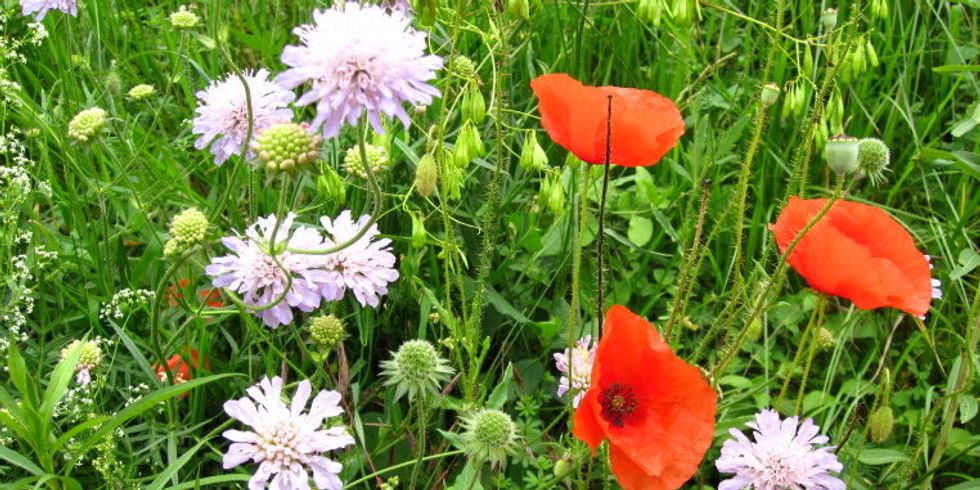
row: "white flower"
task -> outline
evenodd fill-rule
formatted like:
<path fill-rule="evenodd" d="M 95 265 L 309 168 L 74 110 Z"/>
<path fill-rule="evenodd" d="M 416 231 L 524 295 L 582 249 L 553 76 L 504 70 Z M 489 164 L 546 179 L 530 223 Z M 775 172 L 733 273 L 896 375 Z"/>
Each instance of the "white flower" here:
<path fill-rule="evenodd" d="M 249 490 L 263 490 L 272 476 L 270 488 L 278 490 L 306 490 L 310 488 L 307 467 L 312 470 L 314 483 L 318 489 L 339 490 L 344 486 L 338 475 L 342 469 L 342 464 L 325 457 L 322 453 L 354 444 L 354 440 L 341 425 L 322 429 L 324 419 L 342 414 L 341 396 L 339 392 L 322 390 L 315 397 L 308 413 L 303 413 L 311 394 L 311 386 L 308 380 L 300 382 L 288 407 L 282 400 L 283 381 L 279 376 L 271 379 L 265 378 L 247 390 L 250 397 L 226 401 L 224 411 L 233 418 L 251 427 L 252 431 L 227 430 L 222 435 L 233 442 L 223 459 L 223 468 L 229 469 L 250 460 L 260 465 L 248 483 Z"/>
<path fill-rule="evenodd" d="M 387 294 L 387 285 L 399 277 L 398 271 L 394 269 L 395 257 L 389 250 L 390 239 L 373 240 L 379 233 L 377 225 L 372 225 L 363 236 L 350 246 L 338 252 L 323 256 L 319 259 L 324 267 L 328 278 L 323 284 L 321 290 L 324 299 L 328 301 L 340 300 L 349 287 L 361 305 L 375 307 L 379 306 L 379 296 Z M 327 217 L 321 217 L 320 221 L 327 233 L 325 242 L 328 247 L 344 243 L 355 236 L 366 224 L 370 219 L 370 215 L 362 215 L 355 224 L 349 210 L 344 210 L 332 221 Z"/>
<path fill-rule="evenodd" d="M 301 226 L 291 233 L 292 224 L 296 214 L 290 213 L 282 220 L 275 237 L 274 245 L 282 268 L 277 265 L 269 249 L 269 242 L 278 217 L 273 215 L 260 219 L 247 230 L 245 237 L 235 236 L 223 238 L 222 242 L 234 254 L 214 258 L 204 271 L 213 278 L 214 287 L 228 288 L 241 294 L 245 303 L 254 306 L 267 306 L 280 297 L 292 278 L 291 286 L 282 301 L 268 309 L 254 312 L 268 326 L 274 328 L 292 321 L 293 313 L 290 307 L 295 307 L 307 313 L 318 307 L 321 300 L 319 292 L 323 282 L 330 279 L 313 255 L 295 254 L 284 250 L 288 248 L 312 249 L 323 248 L 322 238 L 316 230 Z"/>
<path fill-rule="evenodd" d="M 774 410 L 763 410 L 747 425 L 754 430 L 754 441 L 746 437 L 741 431 L 730 429 L 730 433 L 734 438 L 724 442 L 716 467 L 721 473 L 735 473 L 734 477 L 720 483 L 718 490 L 735 490 L 749 488 L 760 490 L 804 489 L 809 490 L 845 490 L 845 485 L 839 478 L 827 472 L 831 471 L 839 473 L 843 468 L 830 446 L 814 447 L 828 443 L 829 437 L 819 434 L 820 429 L 808 418 L 798 425 L 798 416 L 782 420 Z"/>
<path fill-rule="evenodd" d="M 248 103 L 244 84 L 235 74 L 229 74 L 224 79 L 212 82 L 207 88 L 196 93 L 199 103 L 193 123 L 192 133 L 202 135 L 195 141 L 195 148 L 202 149 L 212 142 L 211 151 L 215 156 L 215 164 L 220 165 L 231 156 L 240 153 L 248 135 Z M 252 111 L 252 133 L 253 137 L 272 125 L 290 122 L 293 115 L 288 105 L 296 97 L 293 93 L 283 89 L 269 79 L 269 72 L 263 68 L 253 74 L 249 69 L 243 73 L 243 78 L 247 81 Z"/>
<path fill-rule="evenodd" d="M 77 16 L 77 0 L 20 0 L 23 15 L 35 14 L 35 18 L 38 22 L 43 19 L 49 10 L 58 10 L 73 16 Z"/>
<path fill-rule="evenodd" d="M 571 390 L 574 394 L 573 406 L 577 407 L 581 399 L 589 388 L 592 369 L 596 353 L 596 345 L 592 345 L 592 339 L 589 334 L 577 341 L 570 354 L 567 348 L 561 353 L 553 354 L 557 369 L 562 373 L 557 394 L 560 397 Z"/>
<path fill-rule="evenodd" d="M 364 111 L 376 131 L 383 132 L 381 114 L 400 119 L 407 128 L 410 117 L 402 106 L 405 102 L 415 105 L 429 105 L 439 91 L 427 83 L 442 66 L 442 59 L 434 55 L 425 55 L 426 34 L 412 28 L 408 16 L 397 10 L 388 12 L 383 6 L 363 5 L 352 2 L 338 2 L 338 7 L 313 12 L 314 24 L 297 27 L 294 32 L 300 39 L 301 45 L 286 46 L 281 59 L 289 68 L 276 78 L 285 87 L 291 89 L 308 82 L 312 83 L 311 89 L 300 97 L 296 104 L 304 105 L 316 102 L 317 115 L 311 125 L 312 129 L 322 128 L 325 139 L 337 135 L 344 122 L 355 124 Z"/>

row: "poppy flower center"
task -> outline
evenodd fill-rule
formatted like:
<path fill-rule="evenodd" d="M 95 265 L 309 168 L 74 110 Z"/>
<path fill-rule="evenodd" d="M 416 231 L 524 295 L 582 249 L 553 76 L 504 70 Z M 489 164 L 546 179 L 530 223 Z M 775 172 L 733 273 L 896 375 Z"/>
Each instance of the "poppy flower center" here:
<path fill-rule="evenodd" d="M 612 386 L 603 390 L 600 396 L 600 416 L 612 424 L 617 427 L 623 427 L 623 417 L 624 417 L 634 412 L 637 406 L 637 398 L 630 387 L 614 383 Z"/>

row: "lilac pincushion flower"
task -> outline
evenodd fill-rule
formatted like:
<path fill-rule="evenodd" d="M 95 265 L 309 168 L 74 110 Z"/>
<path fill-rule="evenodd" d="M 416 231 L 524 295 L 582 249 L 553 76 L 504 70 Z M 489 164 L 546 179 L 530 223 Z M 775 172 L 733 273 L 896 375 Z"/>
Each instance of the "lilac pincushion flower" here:
<path fill-rule="evenodd" d="M 77 16 L 77 0 L 20 0 L 23 15 L 27 15 L 34 14 L 37 21 L 42 21 L 49 10 L 58 10 L 72 16 Z"/>
<path fill-rule="evenodd" d="M 839 473 L 843 467 L 832 450 L 833 446 L 823 446 L 830 440 L 827 436 L 819 434 L 820 429 L 809 418 L 799 424 L 796 416 L 784 420 L 773 410 L 763 410 L 747 425 L 754 430 L 753 441 L 736 429 L 730 429 L 730 434 L 734 437 L 723 444 L 716 466 L 720 473 L 734 473 L 735 477 L 722 481 L 717 490 L 735 490 L 749 488 L 760 490 L 797 489 L 816 490 L 842 490 L 846 488 L 843 481 L 828 472 Z"/>
<path fill-rule="evenodd" d="M 271 477 L 270 488 L 278 490 L 309 490 L 309 475 L 306 468 L 311 468 L 315 486 L 322 490 L 341 490 L 344 484 L 338 476 L 342 469 L 341 463 L 328 459 L 323 453 L 351 445 L 355 442 L 341 425 L 322 429 L 324 420 L 342 414 L 344 410 L 340 405 L 341 395 L 336 391 L 320 391 L 313 400 L 308 413 L 304 413 L 312 391 L 308 379 L 299 383 L 289 406 L 282 399 L 283 381 L 280 377 L 264 378 L 246 391 L 250 397 L 226 401 L 224 411 L 233 418 L 251 427 L 252 431 L 227 430 L 222 435 L 233 442 L 223 458 L 223 468 L 229 469 L 251 460 L 259 465 L 249 482 L 249 490 L 263 490 Z"/>
<path fill-rule="evenodd" d="M 597 345 L 593 344 L 591 336 L 587 335 L 577 341 L 571 352 L 567 349 L 560 353 L 553 354 L 557 369 L 562 373 L 557 394 L 560 398 L 570 391 L 574 394 L 573 405 L 576 408 L 590 385 L 591 374 L 596 352 Z"/>
<path fill-rule="evenodd" d="M 348 288 L 352 291 L 359 303 L 363 306 L 377 307 L 380 301 L 379 297 L 387 293 L 387 285 L 400 277 L 398 272 L 394 267 L 395 257 L 390 251 L 390 239 L 374 240 L 379 232 L 376 225 L 372 225 L 363 236 L 351 245 L 337 252 L 319 258 L 329 278 L 323 284 L 321 290 L 324 299 L 330 301 L 340 300 Z M 327 233 L 325 243 L 329 246 L 339 245 L 354 237 L 370 220 L 370 215 L 362 215 L 355 223 L 349 210 L 344 210 L 333 220 L 324 216 L 320 220 Z"/>
<path fill-rule="evenodd" d="M 291 212 L 279 225 L 274 244 L 282 269 L 275 262 L 270 252 L 269 241 L 277 220 L 275 214 L 261 219 L 248 229 L 244 237 L 238 236 L 226 237 L 221 241 L 233 254 L 214 258 L 204 271 L 213 278 L 213 286 L 231 289 L 239 293 L 246 304 L 260 307 L 272 304 L 290 286 L 283 300 L 271 308 L 254 312 L 268 326 L 274 328 L 293 320 L 292 306 L 308 313 L 317 308 L 321 302 L 320 291 L 323 283 L 330 279 L 317 260 L 317 256 L 291 253 L 285 248 L 314 249 L 323 248 L 322 236 L 312 228 L 300 226 L 290 234 L 295 215 Z"/>
<path fill-rule="evenodd" d="M 410 117 L 403 107 L 404 103 L 428 105 L 440 92 L 428 83 L 442 66 L 442 58 L 434 55 L 425 55 L 426 34 L 412 28 L 408 16 L 397 10 L 389 11 L 378 5 L 362 5 L 352 2 L 339 2 L 337 7 L 313 12 L 313 25 L 302 25 L 293 30 L 302 44 L 286 46 L 281 59 L 289 68 L 276 78 L 279 83 L 288 90 L 311 81 L 312 87 L 297 100 L 298 105 L 316 103 L 317 115 L 310 126 L 314 129 L 321 128 L 326 139 L 337 135 L 344 123 L 355 124 L 362 113 L 366 112 L 369 120 L 376 131 L 383 132 L 382 114 L 401 120 L 407 128 Z"/>
<path fill-rule="evenodd" d="M 199 103 L 196 109 L 197 115 L 194 119 L 192 132 L 201 136 L 195 142 L 195 148 L 202 149 L 211 143 L 211 152 L 215 157 L 215 164 L 220 165 L 231 156 L 240 153 L 248 135 L 248 101 L 243 83 L 235 74 L 229 74 L 225 78 L 212 82 L 207 88 L 196 93 Z M 256 72 L 246 71 L 242 74 L 248 85 L 252 112 L 252 132 L 253 138 L 266 129 L 277 124 L 291 122 L 293 114 L 288 106 L 296 97 L 291 91 L 285 90 L 269 79 L 269 72 L 263 68 Z"/>

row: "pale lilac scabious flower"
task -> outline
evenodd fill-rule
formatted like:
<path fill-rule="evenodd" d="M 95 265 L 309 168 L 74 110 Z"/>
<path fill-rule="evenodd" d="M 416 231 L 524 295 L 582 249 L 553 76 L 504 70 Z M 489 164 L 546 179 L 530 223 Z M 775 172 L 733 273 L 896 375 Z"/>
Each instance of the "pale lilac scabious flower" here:
<path fill-rule="evenodd" d="M 829 437 L 819 434 L 820 429 L 808 418 L 798 425 L 798 416 L 782 420 L 774 410 L 763 410 L 747 425 L 754 430 L 754 442 L 734 428 L 729 431 L 734 438 L 724 442 L 716 467 L 721 473 L 735 473 L 734 477 L 720 482 L 718 490 L 735 490 L 749 488 L 760 490 L 803 489 L 810 490 L 842 490 L 846 488 L 842 480 L 828 472 L 839 473 L 843 468 L 830 446 L 814 447 L 828 443 Z"/>
<path fill-rule="evenodd" d="M 405 126 L 409 126 L 409 115 L 402 106 L 406 102 L 415 105 L 428 105 L 440 92 L 427 83 L 443 65 L 442 57 L 426 54 L 426 34 L 411 27 L 409 17 L 398 10 L 390 11 L 379 5 L 362 5 L 352 2 L 339 2 L 337 7 L 313 12 L 314 24 L 298 26 L 294 31 L 302 44 L 286 46 L 281 59 L 289 68 L 277 77 L 278 83 L 290 89 L 311 81 L 311 89 L 297 100 L 298 106 L 316 102 L 317 114 L 311 125 L 314 130 L 321 127 L 325 138 L 336 136 L 344 123 L 355 124 L 364 111 L 376 131 L 383 132 L 382 114 L 400 119 Z"/>
<path fill-rule="evenodd" d="M 387 285 L 399 277 L 398 271 L 394 268 L 395 257 L 390 251 L 391 240 L 387 239 L 374 240 L 379 232 L 377 225 L 373 225 L 355 243 L 335 253 L 324 255 L 319 259 L 329 278 L 323 283 L 321 290 L 324 299 L 328 301 L 340 300 L 348 288 L 353 292 L 358 302 L 363 306 L 377 307 L 380 301 L 379 297 L 387 294 Z M 333 221 L 328 217 L 321 217 L 320 221 L 327 233 L 325 240 L 327 246 L 339 245 L 354 237 L 370 220 L 370 215 L 362 215 L 355 223 L 349 210 L 344 210 Z"/>
<path fill-rule="evenodd" d="M 230 157 L 241 152 L 248 134 L 248 102 L 244 85 L 237 75 L 229 74 L 225 78 L 212 82 L 207 88 L 196 93 L 199 102 L 193 122 L 192 132 L 201 136 L 195 142 L 196 149 L 202 149 L 211 143 L 211 152 L 215 157 L 215 164 L 220 165 Z M 285 90 L 269 79 L 269 72 L 263 68 L 255 72 L 247 70 L 242 74 L 248 85 L 252 112 L 252 132 L 253 138 L 271 125 L 291 122 L 293 114 L 288 105 L 296 97 L 291 91 Z"/>
<path fill-rule="evenodd" d="M 37 21 L 41 21 L 50 10 L 58 10 L 63 12 L 72 16 L 77 16 L 77 0 L 20 0 L 23 15 L 27 15 L 34 14 Z"/>
<path fill-rule="evenodd" d="M 322 430 L 324 419 L 342 414 L 341 395 L 336 391 L 321 390 L 313 400 L 309 412 L 303 413 L 311 394 L 311 386 L 308 380 L 300 382 L 288 407 L 282 400 L 283 381 L 280 377 L 264 378 L 246 391 L 250 396 L 224 403 L 224 411 L 233 418 L 252 427 L 251 431 L 226 430 L 222 435 L 233 442 L 223 459 L 223 469 L 229 469 L 250 460 L 260 465 L 248 483 L 249 490 L 263 490 L 271 476 L 270 488 L 278 490 L 310 490 L 307 466 L 312 470 L 314 483 L 318 489 L 340 490 L 344 486 L 338 475 L 342 469 L 342 464 L 325 457 L 322 453 L 351 445 L 355 442 L 341 425 Z"/>
<path fill-rule="evenodd" d="M 567 348 L 563 352 L 553 354 L 557 369 L 562 373 L 557 394 L 560 398 L 570 391 L 574 394 L 573 405 L 576 408 L 590 385 L 591 374 L 596 352 L 596 345 L 592 345 L 592 339 L 589 334 L 577 341 L 576 345 L 572 349 L 570 354 Z"/>
<path fill-rule="evenodd" d="M 245 236 L 226 237 L 221 241 L 233 254 L 214 258 L 204 271 L 213 278 L 214 287 L 228 288 L 241 294 L 245 303 L 254 306 L 267 306 L 280 297 L 292 278 L 291 286 L 282 301 L 268 309 L 254 312 L 268 326 L 273 328 L 291 322 L 293 317 L 292 306 L 308 313 L 317 308 L 321 300 L 319 291 L 323 282 L 329 279 L 314 255 L 298 254 L 285 251 L 286 247 L 297 249 L 318 249 L 323 247 L 322 236 L 312 228 L 300 226 L 294 231 L 290 230 L 296 215 L 290 212 L 282 222 L 275 237 L 276 256 L 284 268 L 277 266 L 270 252 L 269 240 L 276 225 L 277 216 L 273 215 L 260 219 L 248 229 Z"/>

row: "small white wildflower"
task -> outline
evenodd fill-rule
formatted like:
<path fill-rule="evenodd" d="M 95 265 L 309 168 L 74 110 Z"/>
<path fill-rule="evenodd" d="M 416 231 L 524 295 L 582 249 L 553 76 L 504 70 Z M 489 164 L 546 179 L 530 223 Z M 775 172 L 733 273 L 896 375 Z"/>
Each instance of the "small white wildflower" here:
<path fill-rule="evenodd" d="M 576 408 L 590 385 L 592 368 L 595 358 L 597 345 L 593 345 L 591 336 L 587 335 L 577 341 L 575 346 L 571 350 L 571 354 L 567 348 L 562 352 L 553 354 L 557 369 L 562 373 L 557 394 L 560 397 L 571 391 L 574 396 L 572 405 Z"/>

